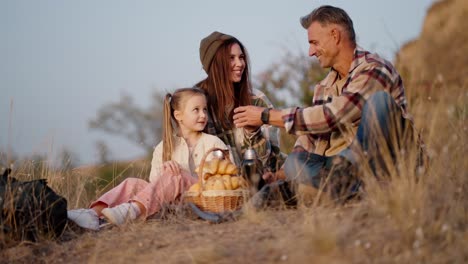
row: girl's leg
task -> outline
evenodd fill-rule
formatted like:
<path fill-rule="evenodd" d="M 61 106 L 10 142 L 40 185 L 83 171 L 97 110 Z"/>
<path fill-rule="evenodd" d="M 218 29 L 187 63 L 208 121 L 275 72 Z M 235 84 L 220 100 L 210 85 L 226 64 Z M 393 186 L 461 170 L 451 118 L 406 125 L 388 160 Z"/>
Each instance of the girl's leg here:
<path fill-rule="evenodd" d="M 180 175 L 171 176 L 171 177 L 166 176 L 160 177 L 158 181 L 153 183 L 147 183 L 145 187 L 136 193 L 124 203 L 111 208 L 105 208 L 102 212 L 105 217 L 112 223 L 118 225 L 123 225 L 128 221 L 135 220 L 138 216 L 142 216 L 145 218 L 159 211 L 163 204 L 175 201 L 179 195 L 189 188 L 197 180 L 187 173 L 184 172 Z"/>
<path fill-rule="evenodd" d="M 137 219 L 141 214 L 141 212 L 139 203 L 135 202 L 125 202 L 114 207 L 108 208 L 104 208 L 102 211 L 103 216 L 110 222 L 116 225 L 122 225 L 126 223 L 127 221 L 131 221 Z"/>
<path fill-rule="evenodd" d="M 135 178 L 128 178 L 120 184 L 114 188 L 107 192 L 91 204 L 90 209 L 77 209 L 68 211 L 68 218 L 73 221 L 78 225 L 84 228 L 95 230 L 99 230 L 99 219 L 102 215 L 102 210 L 108 207 L 113 207 L 120 204 L 128 202 L 133 195 L 146 187 L 149 183 L 143 180 Z"/>
<path fill-rule="evenodd" d="M 193 177 L 187 172 L 182 172 L 181 174 L 169 177 L 164 176 L 160 177 L 158 181 L 148 184 L 146 188 L 137 193 L 131 200 L 140 204 L 146 209 L 142 214 L 145 218 L 149 216 L 154 214 L 160 210 L 163 204 L 173 202 L 184 192 L 193 184 L 197 182 L 197 179 Z"/>
<path fill-rule="evenodd" d="M 150 184 L 144 180 L 136 178 L 127 178 L 121 183 L 117 186 L 110 190 L 104 194 L 91 204 L 90 208 L 94 210 L 100 215 L 103 208 L 118 206 L 117 205 L 128 202 L 135 194 L 141 191 L 147 187 Z"/>
<path fill-rule="evenodd" d="M 97 203 L 93 205 L 90 209 L 94 211 L 95 211 L 95 212 L 99 217 L 102 216 L 102 213 L 101 213 L 103 209 L 108 207 L 107 204 L 106 204 L 102 202 L 95 202 Z"/>

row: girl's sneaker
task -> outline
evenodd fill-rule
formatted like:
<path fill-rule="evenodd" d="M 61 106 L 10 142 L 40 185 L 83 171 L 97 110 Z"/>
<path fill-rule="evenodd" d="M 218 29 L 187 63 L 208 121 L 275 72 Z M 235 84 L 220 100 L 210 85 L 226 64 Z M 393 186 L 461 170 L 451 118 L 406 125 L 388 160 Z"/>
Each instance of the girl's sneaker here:
<path fill-rule="evenodd" d="M 99 218 L 96 212 L 92 209 L 73 209 L 75 210 L 71 210 L 67 211 L 67 218 L 74 222 L 79 226 L 83 228 L 94 230 L 99 230 Z"/>
<path fill-rule="evenodd" d="M 117 206 L 111 208 L 107 208 L 103 209 L 101 213 L 102 213 L 107 220 L 113 224 L 120 226 L 125 224 L 126 222 L 134 220 L 140 215 L 140 210 L 137 204 L 133 203 L 124 203 Z"/>

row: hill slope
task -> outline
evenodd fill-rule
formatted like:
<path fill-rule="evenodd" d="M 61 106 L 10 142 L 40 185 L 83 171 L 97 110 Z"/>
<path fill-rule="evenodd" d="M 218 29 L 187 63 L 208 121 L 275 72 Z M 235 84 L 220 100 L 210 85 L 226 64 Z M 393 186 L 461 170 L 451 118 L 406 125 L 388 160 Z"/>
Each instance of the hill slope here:
<path fill-rule="evenodd" d="M 464 0 L 446 0 L 437 2 L 429 9 L 423 25 L 422 32 L 418 38 L 405 44 L 401 49 L 397 56 L 397 66 L 402 74 L 407 87 L 418 84 L 432 84 L 434 81 L 462 86 L 467 84 L 465 76 L 468 76 L 468 1 Z"/>

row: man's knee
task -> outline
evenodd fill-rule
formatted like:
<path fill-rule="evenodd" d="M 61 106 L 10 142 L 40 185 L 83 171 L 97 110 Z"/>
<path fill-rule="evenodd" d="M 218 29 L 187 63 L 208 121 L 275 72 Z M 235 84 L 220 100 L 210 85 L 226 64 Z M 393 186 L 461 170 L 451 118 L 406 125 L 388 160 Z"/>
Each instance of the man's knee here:
<path fill-rule="evenodd" d="M 293 177 L 302 166 L 304 166 L 305 162 L 303 157 L 303 153 L 295 152 L 297 153 L 292 153 L 288 155 L 286 161 L 285 159 L 284 168 L 284 172 L 286 176 L 287 180 L 291 180 Z"/>
<path fill-rule="evenodd" d="M 303 152 L 298 152 L 289 154 L 285 162 L 284 166 L 284 170 L 286 177 L 286 181 L 293 181 L 297 183 L 301 183 L 311 185 L 317 188 L 320 184 L 319 173 L 325 164 L 326 158 L 322 156 L 311 153 Z"/>
<path fill-rule="evenodd" d="M 393 99 L 390 94 L 386 91 L 378 91 L 374 93 L 369 97 L 369 100 L 374 101 L 372 100 L 377 100 L 379 101 Z"/>
<path fill-rule="evenodd" d="M 366 100 L 366 105 L 365 105 L 363 110 L 364 112 L 371 109 L 377 113 L 387 112 L 396 106 L 396 103 L 392 96 L 387 92 L 385 91 L 378 91 L 374 93 Z"/>

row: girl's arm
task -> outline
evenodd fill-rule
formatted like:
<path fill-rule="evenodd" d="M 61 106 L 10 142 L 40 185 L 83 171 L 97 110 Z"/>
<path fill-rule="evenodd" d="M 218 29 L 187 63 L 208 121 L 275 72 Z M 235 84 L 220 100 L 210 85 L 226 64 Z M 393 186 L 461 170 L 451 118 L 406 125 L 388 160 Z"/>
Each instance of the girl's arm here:
<path fill-rule="evenodd" d="M 163 145 L 161 141 L 156 147 L 153 153 L 153 155 L 151 165 L 151 169 L 149 179 L 150 182 L 154 182 L 160 178 L 162 170 L 162 157 Z"/>
<path fill-rule="evenodd" d="M 163 145 L 161 141 L 155 149 L 153 153 L 153 156 L 151 166 L 151 170 L 149 180 L 150 182 L 154 182 L 158 180 L 163 175 L 169 176 L 174 175 L 180 174 L 181 173 L 181 169 L 179 164 L 175 161 L 170 160 L 165 162 L 162 161 L 162 157 Z"/>
<path fill-rule="evenodd" d="M 181 168 L 179 164 L 175 161 L 170 160 L 168 161 L 163 162 L 162 167 L 162 174 L 166 176 L 174 176 L 180 174 L 181 174 Z"/>

